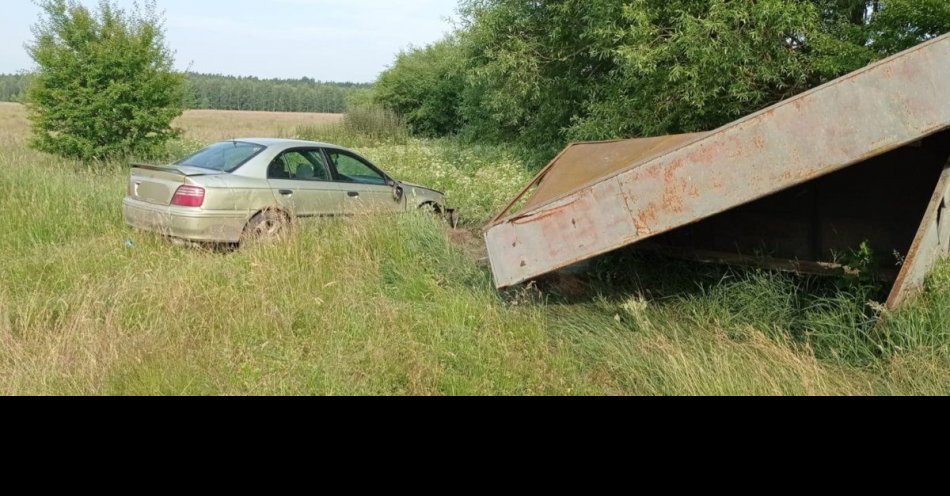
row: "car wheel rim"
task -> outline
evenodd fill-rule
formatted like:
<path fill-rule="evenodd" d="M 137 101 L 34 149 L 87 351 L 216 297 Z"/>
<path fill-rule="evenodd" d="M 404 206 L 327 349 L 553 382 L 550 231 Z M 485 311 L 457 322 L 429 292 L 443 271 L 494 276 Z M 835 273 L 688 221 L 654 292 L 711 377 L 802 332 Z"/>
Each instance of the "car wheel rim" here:
<path fill-rule="evenodd" d="M 277 222 L 272 220 L 268 220 L 263 222 L 257 227 L 256 232 L 257 235 L 264 238 L 270 238 L 274 237 L 279 233 L 280 229 L 280 224 Z"/>

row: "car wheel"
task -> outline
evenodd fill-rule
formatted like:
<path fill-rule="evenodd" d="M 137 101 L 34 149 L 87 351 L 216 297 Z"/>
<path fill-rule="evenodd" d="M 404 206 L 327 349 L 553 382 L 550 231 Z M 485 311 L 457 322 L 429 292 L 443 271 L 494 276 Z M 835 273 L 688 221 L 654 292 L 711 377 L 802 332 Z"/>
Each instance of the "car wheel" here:
<path fill-rule="evenodd" d="M 434 215 L 442 215 L 442 210 L 441 206 L 435 203 L 425 203 L 420 206 L 420 210 L 424 211 L 424 212 L 433 214 Z"/>
<path fill-rule="evenodd" d="M 254 216 L 248 224 L 242 238 L 242 244 L 250 242 L 252 243 L 261 242 L 268 243 L 279 239 L 287 233 L 289 225 L 287 217 L 278 211 L 270 210 L 265 210 Z"/>

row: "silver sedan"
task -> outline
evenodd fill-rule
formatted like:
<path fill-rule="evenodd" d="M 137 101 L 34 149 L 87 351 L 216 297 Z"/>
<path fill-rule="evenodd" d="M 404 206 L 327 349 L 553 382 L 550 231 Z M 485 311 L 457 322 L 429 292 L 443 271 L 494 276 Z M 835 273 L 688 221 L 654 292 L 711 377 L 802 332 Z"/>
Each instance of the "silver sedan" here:
<path fill-rule="evenodd" d="M 443 194 L 432 189 L 398 181 L 355 152 L 332 144 L 282 139 L 239 139 L 215 144 L 172 165 L 163 166 L 133 165 L 124 206 L 126 223 L 134 227 L 189 241 L 220 243 L 238 243 L 253 237 L 274 237 L 285 231 L 293 219 L 350 215 L 364 212 L 391 213 L 423 208 L 446 216 L 453 225 L 456 221 L 455 212 L 446 208 Z"/>

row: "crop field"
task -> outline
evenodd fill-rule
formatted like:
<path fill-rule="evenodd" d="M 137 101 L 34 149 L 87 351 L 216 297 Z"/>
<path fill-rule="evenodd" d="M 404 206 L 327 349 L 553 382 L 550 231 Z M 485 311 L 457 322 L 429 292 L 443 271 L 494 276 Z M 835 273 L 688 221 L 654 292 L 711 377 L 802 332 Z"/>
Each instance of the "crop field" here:
<path fill-rule="evenodd" d="M 179 246 L 124 226 L 121 209 L 128 174 L 126 163 L 89 164 L 66 161 L 28 148 L 29 126 L 22 106 L 0 105 L 0 394 L 131 395 L 862 395 L 926 395 L 950 393 L 950 267 L 943 265 L 930 280 L 927 293 L 901 312 L 884 314 L 873 302 L 881 288 L 860 280 L 822 280 L 756 270 L 743 270 L 616 254 L 598 261 L 586 272 L 504 292 L 495 291 L 480 248 L 480 228 L 536 171 L 507 148 L 470 145 L 456 139 L 422 140 L 395 133 L 368 135 L 336 115 L 190 111 L 177 121 L 185 136 L 167 150 L 167 160 L 214 140 L 250 135 L 297 136 L 351 146 L 399 178 L 443 190 L 465 216 L 458 232 L 421 213 L 382 218 L 358 217 L 300 225 L 286 242 L 226 252 Z"/>
<path fill-rule="evenodd" d="M 342 119 L 342 114 L 328 114 L 272 112 L 233 111 L 213 110 L 188 110 L 175 121 L 174 125 L 187 130 L 190 138 L 204 142 L 211 142 L 239 137 L 290 137 L 297 127 L 339 123 Z"/>

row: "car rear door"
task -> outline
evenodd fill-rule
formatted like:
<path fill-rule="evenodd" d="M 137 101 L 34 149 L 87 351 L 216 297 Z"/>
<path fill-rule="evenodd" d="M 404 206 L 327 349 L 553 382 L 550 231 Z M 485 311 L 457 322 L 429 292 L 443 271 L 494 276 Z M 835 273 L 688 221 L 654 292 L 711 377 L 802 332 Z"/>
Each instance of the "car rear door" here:
<path fill-rule="evenodd" d="M 302 148 L 284 151 L 273 160 L 268 168 L 268 182 L 279 205 L 296 216 L 302 218 L 340 215 L 344 212 L 345 188 L 334 182 L 325 157 L 319 148 Z"/>

